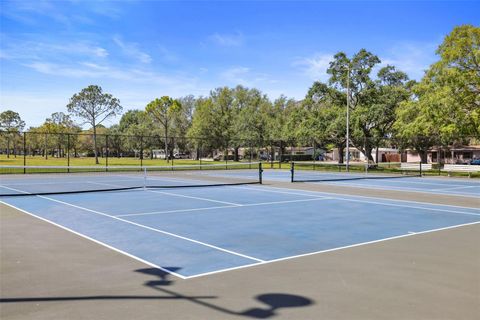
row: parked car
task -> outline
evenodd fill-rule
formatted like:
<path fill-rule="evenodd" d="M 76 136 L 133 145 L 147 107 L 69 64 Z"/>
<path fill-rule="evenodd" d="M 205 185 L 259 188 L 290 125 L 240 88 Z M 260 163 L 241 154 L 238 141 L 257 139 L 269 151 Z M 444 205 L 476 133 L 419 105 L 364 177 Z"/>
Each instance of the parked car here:
<path fill-rule="evenodd" d="M 175 153 L 174 155 L 174 159 L 187 159 L 188 157 L 188 155 L 184 153 Z"/>
<path fill-rule="evenodd" d="M 475 159 L 471 160 L 469 164 L 472 165 L 480 165 L 480 159 Z"/>

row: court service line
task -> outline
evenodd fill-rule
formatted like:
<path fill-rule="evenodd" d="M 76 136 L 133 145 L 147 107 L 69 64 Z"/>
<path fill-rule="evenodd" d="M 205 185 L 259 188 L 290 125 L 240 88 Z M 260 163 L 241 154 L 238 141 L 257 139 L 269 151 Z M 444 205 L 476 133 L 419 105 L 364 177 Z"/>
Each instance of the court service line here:
<path fill-rule="evenodd" d="M 249 207 L 267 205 L 281 204 L 290 203 L 302 202 L 315 201 L 333 199 L 329 197 L 315 197 L 317 198 L 304 199 L 290 200 L 280 201 L 266 202 L 258 203 L 244 204 L 237 206 L 232 205 L 224 206 L 207 207 L 199 208 L 183 209 L 173 210 L 159 211 L 140 213 L 134 213 L 128 214 L 116 215 L 116 217 L 136 216 L 151 215 L 157 214 L 174 213 L 185 212 L 200 211 L 204 211 L 208 210 L 228 208 L 243 207 Z"/>
<path fill-rule="evenodd" d="M 410 208 L 431 210 L 436 211 L 443 211 L 447 212 L 474 215 L 480 215 L 480 213 L 474 213 L 454 210 L 440 209 L 419 206 L 415 206 L 400 204 L 389 203 L 387 202 L 384 203 L 376 201 L 370 201 L 355 199 L 353 198 L 358 198 L 375 199 L 380 200 L 397 202 L 422 204 L 434 206 L 441 206 L 459 208 L 468 209 L 478 211 L 480 211 L 480 209 L 476 208 L 463 207 L 459 206 L 438 204 L 426 202 L 411 201 L 407 200 L 387 199 L 364 196 L 355 195 L 349 196 L 352 198 L 345 198 L 345 196 L 339 196 L 339 194 L 324 192 L 301 190 L 307 193 L 327 194 L 333 199 L 362 202 L 366 203 L 379 204 L 390 206 L 406 207 Z M 276 193 L 287 193 L 284 191 L 275 191 L 278 189 L 282 190 L 286 190 L 299 191 L 294 189 L 269 187 L 262 188 L 262 191 Z M 301 195 L 305 195 L 307 194 L 296 192 L 292 192 L 292 194 Z M 246 188 L 250 189 L 255 190 L 255 188 L 249 187 L 236 187 L 239 188 Z M 268 190 L 265 188 L 276 189 L 274 190 Z"/>
<path fill-rule="evenodd" d="M 340 247 L 317 251 L 313 252 L 290 256 L 269 260 L 263 262 L 250 265 L 246 265 L 218 270 L 194 275 L 185 277 L 188 279 L 196 278 L 211 275 L 228 271 L 241 269 L 283 261 L 288 260 L 310 256 L 320 254 L 337 251 L 383 242 L 398 239 L 417 236 L 418 235 L 432 233 L 441 231 L 446 230 L 458 228 L 466 226 L 480 224 L 480 220 L 476 222 L 473 222 L 457 225 L 411 233 L 409 231 L 408 233 L 396 236 L 379 239 Z"/>
<path fill-rule="evenodd" d="M 148 189 L 146 190 L 155 193 L 163 194 L 173 196 L 187 198 L 199 200 L 225 204 L 233 206 L 242 206 L 242 204 L 217 200 L 206 198 L 201 197 L 189 196 L 181 194 L 172 193 L 168 192 L 154 190 Z"/>
<path fill-rule="evenodd" d="M 236 252 L 207 243 L 186 237 L 173 233 L 164 230 L 158 229 L 141 224 L 131 221 L 114 216 L 98 211 L 86 208 L 73 204 L 63 201 L 44 196 L 37 196 L 37 197 L 69 206 L 82 210 L 90 212 L 107 217 L 126 223 L 142 228 L 167 235 L 184 240 L 215 249 L 217 250 L 248 259 L 260 262 L 263 262 L 263 260 L 253 257 Z"/>
<path fill-rule="evenodd" d="M 80 237 L 91 241 L 114 251 L 122 254 L 145 264 L 161 270 L 184 280 L 188 278 L 187 277 L 170 270 L 157 265 L 150 262 L 139 257 L 126 252 L 122 250 L 109 245 L 105 243 L 73 230 L 67 227 L 61 225 L 32 213 L 0 200 L 0 204 L 1 203 L 14 209 L 24 213 L 40 220 L 48 223 L 67 231 L 72 233 Z"/>

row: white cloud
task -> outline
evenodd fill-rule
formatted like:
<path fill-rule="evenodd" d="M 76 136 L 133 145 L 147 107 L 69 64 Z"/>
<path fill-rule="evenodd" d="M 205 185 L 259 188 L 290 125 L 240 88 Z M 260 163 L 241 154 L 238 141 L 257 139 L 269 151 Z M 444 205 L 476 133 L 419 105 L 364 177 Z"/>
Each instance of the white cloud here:
<path fill-rule="evenodd" d="M 209 36 L 208 39 L 214 43 L 220 46 L 229 47 L 237 47 L 243 45 L 244 41 L 244 37 L 242 33 L 238 32 L 237 33 L 231 34 L 223 34 L 215 33 Z"/>
<path fill-rule="evenodd" d="M 315 80 L 326 81 L 330 75 L 327 74 L 327 70 L 329 66 L 329 64 L 333 59 L 333 54 L 324 54 L 318 53 L 310 57 L 305 57 L 296 59 L 293 63 L 293 67 L 299 67 L 303 74 L 310 78 L 310 79 Z"/>
<path fill-rule="evenodd" d="M 411 79 L 420 80 L 423 76 L 426 69 L 438 59 L 435 55 L 435 51 L 437 44 L 429 43 L 421 43 L 403 42 L 397 44 L 387 51 L 385 55 L 381 57 L 382 62 L 382 66 L 389 65 L 394 65 L 397 69 L 407 73 Z"/>
<path fill-rule="evenodd" d="M 122 50 L 124 54 L 141 62 L 146 64 L 151 63 L 152 59 L 150 55 L 140 50 L 137 43 L 128 43 L 123 41 L 120 36 L 114 36 L 113 40 Z"/>
<path fill-rule="evenodd" d="M 252 72 L 250 68 L 242 66 L 236 66 L 231 68 L 227 69 L 219 74 L 219 78 L 224 81 L 228 82 L 229 85 L 241 85 L 249 87 L 253 87 L 259 84 L 263 85 L 277 83 L 277 80 L 271 79 L 269 75 L 265 73 Z"/>
<path fill-rule="evenodd" d="M 88 57 L 105 58 L 110 54 L 105 48 L 83 41 L 67 43 L 57 42 L 58 43 L 26 40 L 23 41 L 10 38 L 3 36 L 1 41 L 6 44 L 2 50 L 2 54 L 3 58 L 15 60 L 25 60 L 48 59 L 52 59 L 57 60 L 75 57 L 75 61 L 80 54 Z"/>

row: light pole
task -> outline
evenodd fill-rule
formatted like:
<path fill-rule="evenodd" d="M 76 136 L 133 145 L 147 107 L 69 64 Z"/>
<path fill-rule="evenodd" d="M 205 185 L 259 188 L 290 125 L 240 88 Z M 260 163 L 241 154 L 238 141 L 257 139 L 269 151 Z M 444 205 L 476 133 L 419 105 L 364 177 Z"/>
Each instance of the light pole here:
<path fill-rule="evenodd" d="M 346 124 L 346 167 L 347 173 L 349 170 L 349 162 L 350 158 L 349 147 L 349 102 L 350 98 L 349 81 L 350 67 L 351 66 L 347 65 L 347 105 Z"/>

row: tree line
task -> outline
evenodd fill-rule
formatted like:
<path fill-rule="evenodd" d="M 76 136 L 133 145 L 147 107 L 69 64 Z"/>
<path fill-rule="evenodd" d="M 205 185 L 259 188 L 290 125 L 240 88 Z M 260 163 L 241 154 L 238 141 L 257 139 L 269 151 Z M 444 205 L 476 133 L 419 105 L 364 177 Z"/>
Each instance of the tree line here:
<path fill-rule="evenodd" d="M 109 148 L 120 150 L 122 146 L 137 150 L 147 146 L 148 142 L 140 139 L 121 140 L 120 136 L 159 136 L 166 155 L 172 152 L 175 146 L 182 148 L 179 138 L 175 144 L 171 143 L 171 137 L 182 137 L 208 150 L 226 148 L 226 143 L 238 153 L 238 149 L 246 142 L 258 146 L 281 142 L 285 145 L 294 140 L 298 145 L 309 143 L 313 140 L 325 149 L 338 148 L 341 158 L 346 145 L 347 119 L 347 105 L 349 116 L 349 134 L 352 145 L 373 161 L 372 152 L 385 145 L 387 139 L 390 145 L 402 149 L 410 148 L 416 150 L 425 163 L 427 150 L 436 145 L 445 145 L 477 143 L 480 136 L 480 28 L 470 25 L 463 25 L 454 28 L 437 49 L 439 60 L 430 66 L 420 81 L 410 80 L 406 73 L 391 65 L 383 66 L 379 57 L 363 48 L 351 56 L 343 52 L 337 53 L 332 60 L 327 71 L 329 78 L 326 82 L 317 81 L 312 84 L 303 100 L 299 101 L 282 96 L 272 101 L 268 96 L 257 89 L 238 86 L 234 88 L 222 87 L 212 90 L 208 96 L 196 97 L 189 95 L 176 99 L 166 96 L 153 100 L 142 110 L 128 110 L 121 117 L 120 122 L 107 128 L 103 126 L 104 121 L 123 112 L 120 101 L 97 86 L 91 85 L 72 96 L 66 108 L 68 114 L 61 112 L 54 113 L 40 126 L 27 129 L 32 133 L 81 133 L 81 128 L 73 119 L 79 119 L 91 127 L 92 138 L 87 142 L 76 136 L 70 143 L 77 148 L 89 148 L 80 144 L 88 144 L 98 162 L 99 149 L 97 145 L 98 134 L 109 135 Z M 24 129 L 25 124 L 17 113 L 11 110 L 0 113 L 0 127 L 3 132 L 18 132 Z"/>

